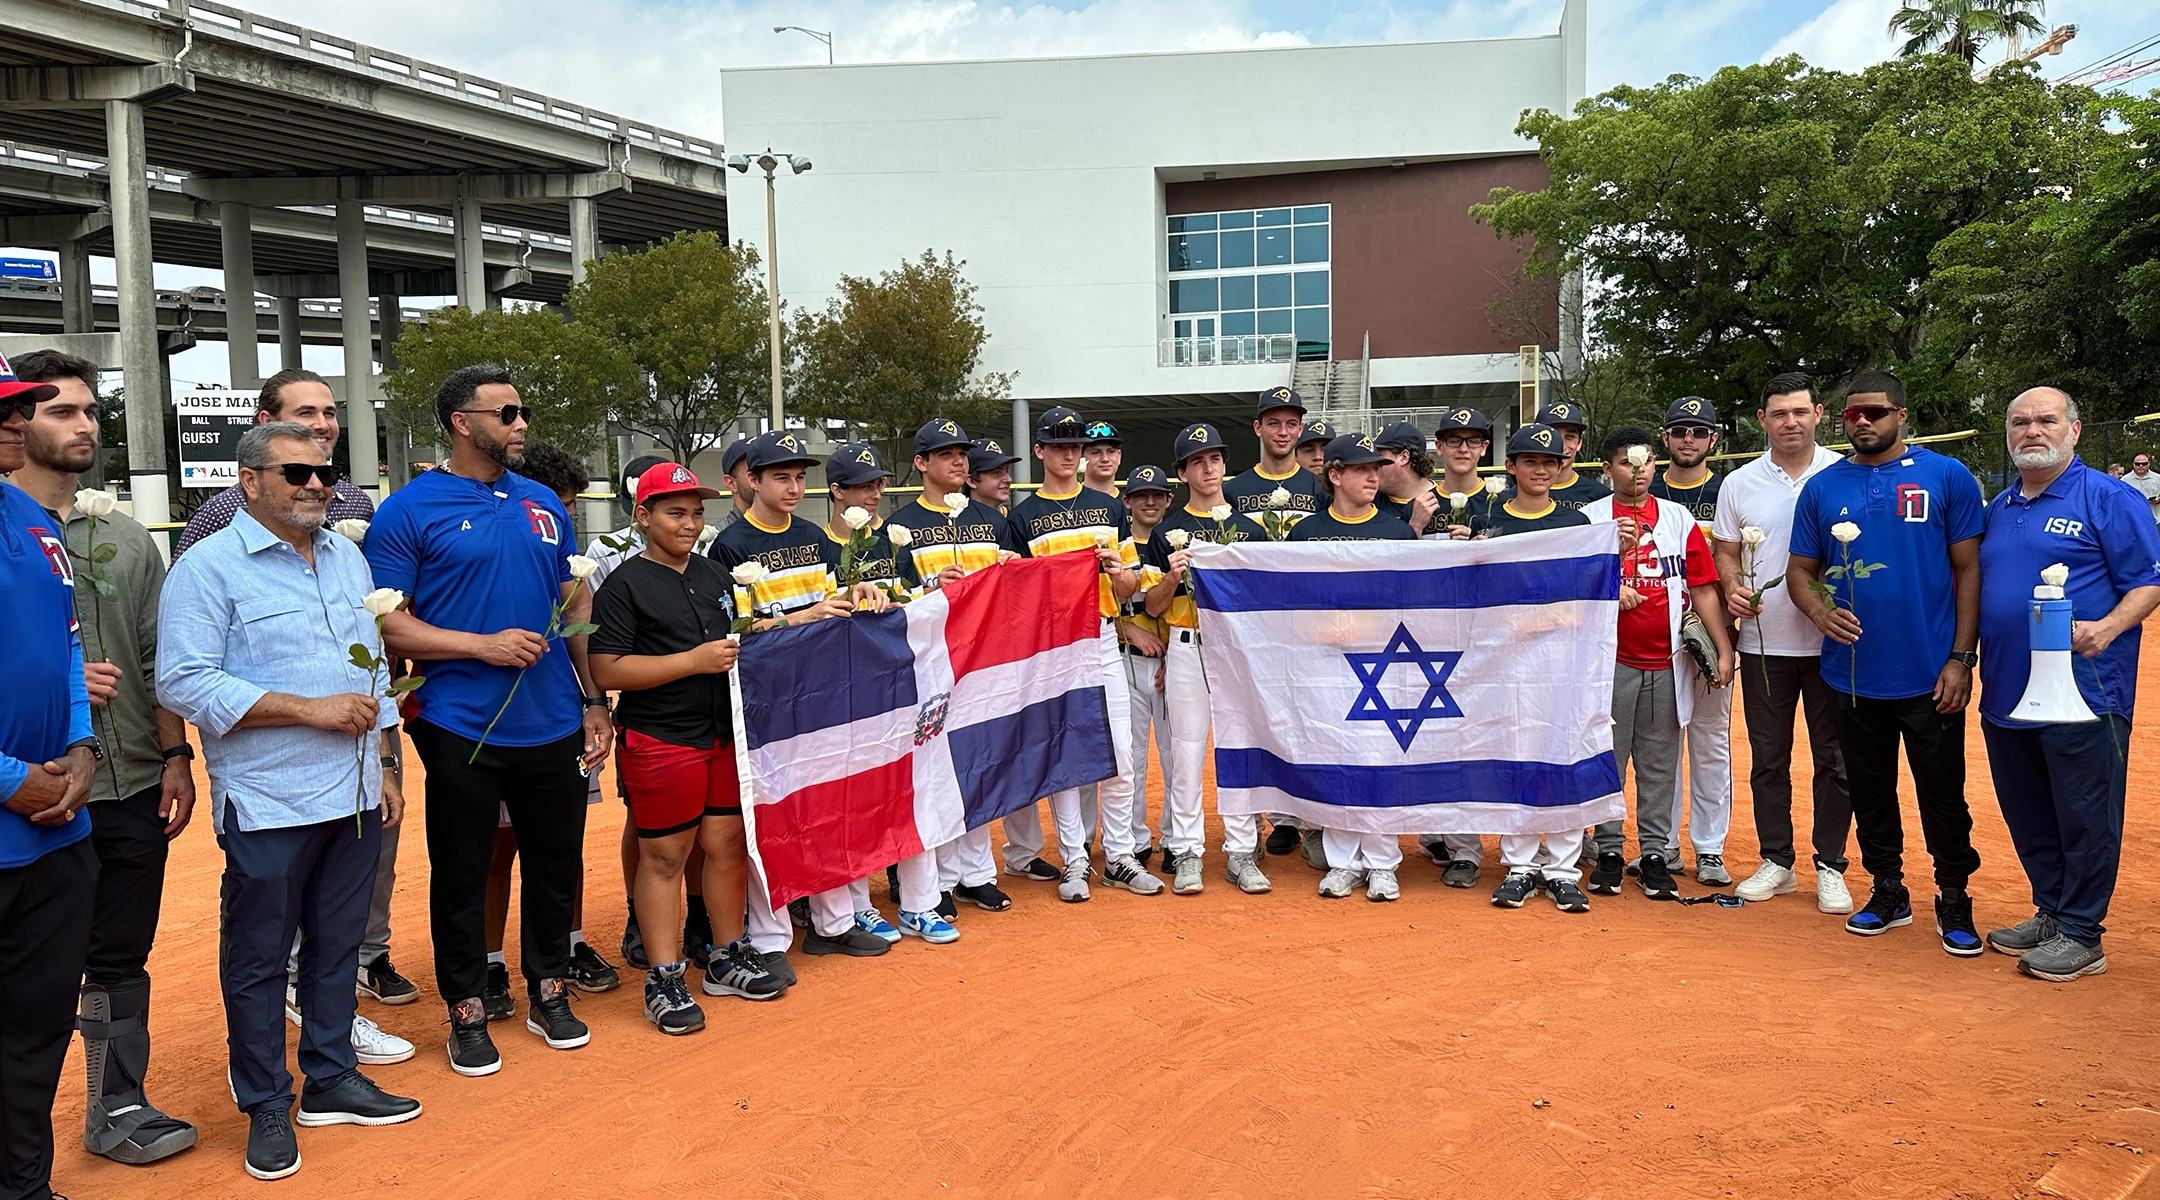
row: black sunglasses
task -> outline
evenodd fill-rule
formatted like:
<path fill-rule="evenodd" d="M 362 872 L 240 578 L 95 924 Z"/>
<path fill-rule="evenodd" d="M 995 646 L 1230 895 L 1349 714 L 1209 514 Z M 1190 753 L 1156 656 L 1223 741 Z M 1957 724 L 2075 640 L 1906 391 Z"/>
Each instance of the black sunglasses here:
<path fill-rule="evenodd" d="M 33 393 L 26 392 L 5 398 L 0 398 L 0 423 L 19 415 L 25 421 L 33 419 L 38 400 L 32 397 Z"/>
<path fill-rule="evenodd" d="M 283 463 L 269 465 L 259 469 L 260 472 L 279 471 L 289 486 L 298 487 L 304 486 L 311 476 L 319 481 L 322 487 L 330 488 L 338 482 L 340 475 L 338 468 L 331 464 Z"/>
<path fill-rule="evenodd" d="M 531 407 L 505 404 L 498 409 L 478 409 L 456 410 L 467 414 L 483 413 L 495 416 L 505 426 L 513 425 L 521 419 L 529 425 L 533 423 L 536 411 Z"/>

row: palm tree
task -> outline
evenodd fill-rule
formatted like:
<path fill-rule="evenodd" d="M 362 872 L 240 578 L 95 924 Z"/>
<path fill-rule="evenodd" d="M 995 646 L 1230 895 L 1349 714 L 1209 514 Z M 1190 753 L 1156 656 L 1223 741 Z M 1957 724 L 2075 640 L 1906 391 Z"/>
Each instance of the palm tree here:
<path fill-rule="evenodd" d="M 1984 46 L 1992 40 L 2025 34 L 2045 35 L 2046 28 L 2037 14 L 2044 11 L 2045 0 L 1918 0 L 1901 8 L 1888 23 L 1891 33 L 1909 35 L 1900 53 L 1906 57 L 1935 52 L 1963 59 L 1969 66 L 1976 63 Z"/>

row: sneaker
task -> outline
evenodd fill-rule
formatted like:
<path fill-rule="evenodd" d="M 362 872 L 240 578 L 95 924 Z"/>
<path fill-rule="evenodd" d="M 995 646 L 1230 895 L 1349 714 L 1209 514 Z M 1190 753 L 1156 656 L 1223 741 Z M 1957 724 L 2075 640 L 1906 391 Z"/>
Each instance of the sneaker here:
<path fill-rule="evenodd" d="M 1061 879 L 1061 872 L 1038 856 L 1017 868 L 1006 866 L 1005 873 L 1015 877 L 1029 879 L 1040 882 L 1049 882 Z"/>
<path fill-rule="evenodd" d="M 1816 874 L 1818 898 L 1818 911 L 1836 916 L 1853 912 L 1853 901 L 1842 872 L 1818 865 Z"/>
<path fill-rule="evenodd" d="M 2014 926 L 1990 931 L 1985 938 L 1986 944 L 1999 952 L 2015 956 L 2022 956 L 2059 935 L 2059 925 L 2055 918 L 2045 913 L 2036 912 L 2034 916 Z"/>
<path fill-rule="evenodd" d="M 620 985 L 620 977 L 615 968 L 605 962 L 588 942 L 580 941 L 572 947 L 568 968 L 568 980 L 583 992 L 598 993 L 612 990 Z"/>
<path fill-rule="evenodd" d="M 1762 902 L 1779 895 L 1792 893 L 1798 890 L 1796 871 L 1770 861 L 1764 861 L 1752 875 L 1735 888 L 1734 895 L 1751 902 Z"/>
<path fill-rule="evenodd" d="M 781 984 L 783 992 L 797 983 L 797 976 L 784 951 L 770 951 L 760 953 L 761 962 L 767 972 Z"/>
<path fill-rule="evenodd" d="M 956 919 L 957 915 L 957 908 L 953 891 L 943 891 L 934 910 L 941 917 L 949 921 Z"/>
<path fill-rule="evenodd" d="M 683 954 L 694 970 L 703 970 L 709 965 L 714 949 L 708 936 L 703 934 L 695 934 L 686 929 L 681 945 Z"/>
<path fill-rule="evenodd" d="M 711 996 L 734 996 L 754 1001 L 764 1001 L 778 998 L 788 988 L 766 968 L 764 961 L 747 943 L 738 941 L 716 951 L 705 971 L 702 986 L 704 993 Z M 857 928 L 854 933 L 868 932 Z M 880 945 L 887 944 L 879 937 Z"/>
<path fill-rule="evenodd" d="M 633 913 L 627 922 L 620 946 L 621 957 L 632 967 L 639 970 L 649 970 L 651 966 L 646 954 L 640 927 Z"/>
<path fill-rule="evenodd" d="M 957 940 L 960 935 L 954 926 L 934 912 L 910 912 L 902 909 L 899 914 L 901 932 L 905 935 L 918 937 L 933 945 L 948 944 Z"/>
<path fill-rule="evenodd" d="M 1444 868 L 1449 865 L 1452 859 L 1444 843 L 1440 842 L 1419 842 L 1419 852 L 1435 865 Z"/>
<path fill-rule="evenodd" d="M 1572 913 L 1589 912 L 1589 901 L 1580 888 L 1571 880 L 1560 878 L 1546 878 L 1544 882 L 1544 888 L 1560 911 Z"/>
<path fill-rule="evenodd" d="M 1694 874 L 1697 881 L 1707 887 L 1721 887 L 1729 885 L 1734 881 L 1726 869 L 1721 854 L 1697 854 Z"/>
<path fill-rule="evenodd" d="M 1272 888 L 1271 882 L 1258 866 L 1258 855 L 1251 852 L 1237 852 L 1226 855 L 1226 876 L 1229 882 L 1244 894 L 1262 894 L 1270 892 Z"/>
<path fill-rule="evenodd" d="M 791 923 L 795 928 L 809 930 L 812 926 L 811 916 L 807 898 L 798 898 L 789 902 L 787 908 Z"/>
<path fill-rule="evenodd" d="M 1639 868 L 1639 884 L 1646 897 L 1655 900 L 1676 900 L 1678 895 L 1677 886 L 1666 866 L 1665 859 L 1660 855 L 1643 855 Z"/>
<path fill-rule="evenodd" d="M 857 912 L 854 917 L 856 927 L 889 943 L 897 943 L 901 937 L 900 931 L 887 921 L 879 911 L 873 908 Z"/>
<path fill-rule="evenodd" d="M 286 986 L 284 1008 L 286 1019 L 296 1028 L 304 1028 L 304 1019 L 298 1004 L 295 985 L 289 982 Z"/>
<path fill-rule="evenodd" d="M 646 1018 L 661 1033 L 673 1036 L 686 1035 L 704 1029 L 706 1022 L 702 1010 L 688 991 L 686 976 L 691 965 L 686 960 L 674 964 L 649 968 L 644 985 L 644 1011 Z"/>
<path fill-rule="evenodd" d="M 301 1157 L 288 1109 L 274 1105 L 251 1113 L 245 1164 L 246 1172 L 254 1178 L 267 1181 L 289 1177 L 301 1167 Z"/>
<path fill-rule="evenodd" d="M 1203 869 L 1203 855 L 1197 851 L 1174 857 L 1172 890 L 1174 894 L 1186 895 L 1199 893 L 1204 890 Z"/>
<path fill-rule="evenodd" d="M 487 1019 L 491 1021 L 507 1020 L 515 1013 L 515 1003 L 510 990 L 510 981 L 506 964 L 492 961 L 488 965 L 487 978 L 482 997 Z"/>
<path fill-rule="evenodd" d="M 1970 897 L 1961 893 L 1957 899 L 1938 896 L 1935 901 L 1937 931 L 1945 952 L 1958 957 L 1978 957 L 1985 951 L 1985 945 L 1975 928 Z"/>
<path fill-rule="evenodd" d="M 416 1100 L 387 1093 L 357 1070 L 351 1070 L 330 1087 L 315 1089 L 312 1079 L 303 1087 L 296 1122 L 302 1127 L 318 1127 L 339 1124 L 382 1126 L 406 1122 L 420 1116 L 423 1106 Z"/>
<path fill-rule="evenodd" d="M 1306 862 L 1312 869 L 1324 872 L 1329 869 L 1327 864 L 1322 830 L 1305 828 L 1302 832 L 1302 848 Z"/>
<path fill-rule="evenodd" d="M 851 925 L 830 937 L 817 933 L 814 929 L 804 936 L 801 945 L 804 952 L 811 955 L 842 955 L 852 957 L 874 957 L 886 953 L 891 945 L 882 939 Z"/>
<path fill-rule="evenodd" d="M 366 1017 L 355 1014 L 352 1025 L 352 1041 L 357 1062 L 368 1065 L 387 1065 L 407 1061 L 414 1056 L 415 1048 L 409 1041 L 383 1031 Z M 302 1125 L 309 1124 L 303 1112 Z"/>
<path fill-rule="evenodd" d="M 1397 900 L 1400 895 L 1396 872 L 1392 870 L 1375 869 L 1368 872 L 1365 880 L 1368 900 L 1372 902 L 1384 902 Z"/>
<path fill-rule="evenodd" d="M 1144 871 L 1153 856 L 1157 851 L 1157 847 L 1152 842 L 1136 850 L 1132 856 Z"/>
<path fill-rule="evenodd" d="M 2024 973 L 2049 982 L 2066 983 L 2084 976 L 2101 974 L 2107 970 L 2106 958 L 2100 947 L 2087 947 L 2060 933 L 2057 933 L 2039 946 L 2019 958 L 2019 969 Z"/>
<path fill-rule="evenodd" d="M 1346 898 L 1364 879 L 1365 873 L 1356 869 L 1332 868 L 1324 875 L 1318 886 L 1318 895 L 1324 898 L 1335 899 Z"/>
<path fill-rule="evenodd" d="M 1276 824 L 1271 828 L 1265 843 L 1265 851 L 1270 856 L 1286 856 L 1299 847 L 1301 831 L 1298 827 L 1286 824 Z"/>
<path fill-rule="evenodd" d="M 1147 872 L 1144 863 L 1135 856 L 1128 855 L 1107 861 L 1102 877 L 1110 885 L 1123 888 L 1137 895 L 1153 896 L 1164 891 L 1166 885 L 1157 877 Z"/>
<path fill-rule="evenodd" d="M 486 1076 L 497 1072 L 501 1065 L 499 1053 L 493 1044 L 487 1028 L 489 1021 L 479 998 L 471 998 L 452 1008 L 451 1031 L 447 1046 L 448 1059 L 455 1072 L 466 1077 Z"/>
<path fill-rule="evenodd" d="M 955 887 L 948 896 L 966 901 L 986 911 L 1004 911 L 1012 906 L 1012 899 L 991 881 L 980 885 Z M 939 910 L 940 914 L 950 921 L 956 917 L 956 911 L 947 911 L 942 905 Z"/>
<path fill-rule="evenodd" d="M 1867 905 L 1844 922 L 1846 931 L 1859 936 L 1877 936 L 1895 928 L 1912 924 L 1912 914 L 1908 891 L 1899 883 L 1877 880 Z"/>
<path fill-rule="evenodd" d="M 1625 873 L 1624 855 L 1616 851 L 1608 851 L 1599 854 L 1595 865 L 1588 878 L 1588 891 L 1593 894 L 1616 896 L 1620 895 Z"/>
<path fill-rule="evenodd" d="M 394 1006 L 412 1003 L 418 999 L 419 993 L 417 986 L 397 972 L 392 965 L 389 956 L 386 952 L 372 962 L 360 965 L 356 986 L 356 995 L 373 999 L 381 1003 Z"/>
<path fill-rule="evenodd" d="M 1513 909 L 1520 909 L 1528 897 L 1538 891 L 1540 882 L 1537 877 L 1527 872 L 1515 872 L 1511 871 L 1492 894 L 1491 901 L 1494 906 Z"/>
<path fill-rule="evenodd" d="M 1480 872 L 1480 863 L 1465 859 L 1456 859 L 1449 862 L 1443 872 L 1442 881 L 1446 887 L 1467 889 L 1475 886 Z"/>
<path fill-rule="evenodd" d="M 570 1004 L 568 984 L 563 978 L 541 980 L 529 990 L 527 1029 L 542 1038 L 550 1048 L 564 1050 L 582 1047 L 590 1042 L 589 1028 L 575 1017 Z"/>
<path fill-rule="evenodd" d="M 1090 898 L 1088 881 L 1092 873 L 1088 857 L 1082 857 L 1066 863 L 1057 890 L 1058 898 L 1062 901 L 1071 903 L 1084 902 Z"/>

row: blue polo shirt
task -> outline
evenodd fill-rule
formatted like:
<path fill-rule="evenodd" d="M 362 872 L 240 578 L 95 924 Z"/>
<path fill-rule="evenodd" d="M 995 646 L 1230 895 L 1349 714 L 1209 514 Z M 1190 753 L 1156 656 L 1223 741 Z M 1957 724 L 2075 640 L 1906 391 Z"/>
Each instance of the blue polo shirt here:
<path fill-rule="evenodd" d="M 2075 620 L 2090 621 L 2104 617 L 2135 587 L 2160 586 L 2160 537 L 2144 495 L 2076 459 L 2037 496 L 2027 501 L 2015 479 L 1987 506 L 1981 551 L 1980 710 L 1983 718 L 2003 726 L 2030 726 L 2008 716 L 2024 693 L 2030 670 L 2030 600 L 2043 568 L 2060 562 L 2070 570 L 2065 589 Z M 2096 713 L 2132 717 L 2142 627 L 2132 627 L 2095 658 L 2072 657 L 2072 673 L 2088 706 Z"/>
<path fill-rule="evenodd" d="M 385 498 L 363 544 L 376 587 L 396 588 L 412 598 L 414 614 L 422 621 L 442 629 L 487 635 L 516 627 L 544 634 L 568 573 L 574 538 L 567 513 L 554 493 L 511 471 L 485 484 L 437 468 Z M 469 658 L 423 664 L 417 669 L 427 680 L 417 694 L 421 718 L 468 739 L 478 740 L 516 686 L 515 696 L 487 740 L 494 745 L 535 746 L 559 740 L 581 730 L 581 692 L 564 642 L 557 637 L 518 683 L 518 670 Z"/>
<path fill-rule="evenodd" d="M 1842 460 L 1808 479 L 1797 502 L 1790 544 L 1791 555 L 1819 560 L 1825 567 L 1843 564 L 1846 550 L 1831 535 L 1832 526 L 1849 520 L 1861 531 L 1849 549 L 1852 563 L 1884 564 L 1863 580 L 1837 579 L 1838 606 L 1855 608 L 1864 633 L 1852 648 L 1825 637 L 1821 670 L 1829 686 L 1877 699 L 1900 699 L 1930 694 L 1954 646 L 1956 616 L 1949 546 L 1981 535 L 1984 513 L 1979 485 L 1962 462 L 1910 445 L 1902 457 L 1877 466 Z"/>
<path fill-rule="evenodd" d="M 6 687 L 0 689 L 0 801 L 15 795 L 31 772 L 63 756 L 69 743 L 92 734 L 74 611 L 72 569 L 60 531 L 40 504 L 14 485 L 0 480 L 0 594 L 7 598 Z M 38 826 L 11 810 L 0 807 L 0 868 L 19 867 L 90 835 L 90 808 L 56 826 Z"/>

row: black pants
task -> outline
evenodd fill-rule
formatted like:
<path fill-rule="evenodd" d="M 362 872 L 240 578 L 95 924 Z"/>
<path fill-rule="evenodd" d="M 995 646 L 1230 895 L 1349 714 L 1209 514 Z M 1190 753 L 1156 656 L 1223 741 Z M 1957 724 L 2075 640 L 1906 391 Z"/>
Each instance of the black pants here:
<path fill-rule="evenodd" d="M 1931 695 L 1889 700 L 1836 694 L 1842 743 L 1849 774 L 1854 822 L 1864 870 L 1879 881 L 1903 884 L 1903 824 L 1898 792 L 1898 750 L 1901 739 L 1915 783 L 1917 805 L 1926 848 L 1932 859 L 1937 887 L 1963 889 L 1981 862 L 1971 842 L 1972 819 L 1965 796 L 1965 713 L 1938 713 Z"/>
<path fill-rule="evenodd" d="M 227 858 L 221 885 L 220 979 L 226 1011 L 231 1089 L 242 1112 L 291 1107 L 292 1077 L 286 1066 L 284 995 L 287 957 L 297 932 L 305 929 L 295 986 L 304 1021 L 300 1036 L 297 1063 L 308 1080 L 327 1086 L 357 1066 L 350 1035 L 355 1006 L 354 963 L 365 930 L 380 844 L 380 809 L 309 825 L 251 831 L 239 829 L 235 805 L 228 803 L 218 841 Z"/>
<path fill-rule="evenodd" d="M 2015 847 L 2030 881 L 2036 909 L 2057 918 L 2062 934 L 2086 946 L 2099 946 L 2117 877 L 2124 829 L 2129 721 L 2111 714 L 2094 723 L 2008 728 L 1981 721 L 1998 800 Z"/>
<path fill-rule="evenodd" d="M 87 838 L 19 867 L 0 869 L 0 979 L 6 979 L 5 1002 L 0 1004 L 0 1200 L 47 1200 L 53 1159 L 52 1108 L 58 1080 L 73 1032 L 98 875 L 98 859 Z M 84 812 L 76 820 L 93 819 Z"/>
<path fill-rule="evenodd" d="M 1820 657 L 1740 655 L 1743 710 L 1751 749 L 1751 800 L 1762 858 L 1790 870 L 1796 862 L 1795 833 L 1792 817 L 1793 783 L 1793 744 L 1797 713 L 1804 703 L 1812 757 L 1813 858 L 1816 865 L 1842 873 L 1850 866 L 1845 852 L 1852 823 L 1852 806 L 1833 690 L 1821 679 Z"/>
<path fill-rule="evenodd" d="M 152 947 L 160 914 L 169 843 L 164 833 L 166 820 L 158 814 L 162 786 L 153 786 L 125 799 L 99 802 L 92 809 L 94 820 L 91 842 L 100 864 L 85 973 L 86 980 L 114 991 L 149 981 L 144 967 Z"/>
<path fill-rule="evenodd" d="M 518 847 L 521 879 L 521 969 L 529 983 L 567 975 L 572 909 L 581 875 L 588 781 L 577 766 L 584 745 L 582 732 L 536 747 L 498 747 L 490 742 L 470 764 L 475 743 L 423 720 L 410 721 L 407 730 L 426 767 L 426 834 L 431 867 L 430 912 L 438 991 L 449 1008 L 484 993 L 486 970 L 484 918 L 486 888 L 501 806 L 507 809 Z"/>

